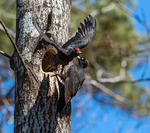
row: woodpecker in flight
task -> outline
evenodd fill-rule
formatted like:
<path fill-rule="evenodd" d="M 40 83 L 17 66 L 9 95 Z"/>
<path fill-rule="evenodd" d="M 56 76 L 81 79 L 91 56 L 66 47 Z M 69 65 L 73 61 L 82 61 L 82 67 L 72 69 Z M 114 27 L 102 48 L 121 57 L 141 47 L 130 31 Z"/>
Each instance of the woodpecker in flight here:
<path fill-rule="evenodd" d="M 96 20 L 90 15 L 89 14 L 86 20 L 84 20 L 84 24 L 80 23 L 81 27 L 81 28 L 79 27 L 77 32 L 76 33 L 74 37 L 73 37 L 69 40 L 62 46 L 61 46 L 49 38 L 41 29 L 38 24 L 36 20 L 36 16 L 34 14 L 34 22 L 35 26 L 38 31 L 43 37 L 46 41 L 56 48 L 58 52 L 57 53 L 57 54 L 52 56 L 51 59 L 52 65 L 56 65 L 55 66 L 59 64 L 59 65 L 63 65 L 63 66 L 68 64 L 73 58 L 81 54 L 82 53 L 80 49 L 81 49 L 88 45 L 88 44 L 91 40 L 93 37 L 95 33 L 96 27 Z"/>
<path fill-rule="evenodd" d="M 70 66 L 66 74 L 65 83 L 65 94 L 64 92 L 65 98 L 65 104 L 66 104 L 70 101 L 72 97 L 76 95 L 77 91 L 79 90 L 83 83 L 85 79 L 85 74 L 84 69 L 89 65 L 89 61 L 86 59 L 84 58 L 80 58 L 78 55 L 77 59 L 78 58 L 79 65 L 76 65 L 74 64 Z"/>

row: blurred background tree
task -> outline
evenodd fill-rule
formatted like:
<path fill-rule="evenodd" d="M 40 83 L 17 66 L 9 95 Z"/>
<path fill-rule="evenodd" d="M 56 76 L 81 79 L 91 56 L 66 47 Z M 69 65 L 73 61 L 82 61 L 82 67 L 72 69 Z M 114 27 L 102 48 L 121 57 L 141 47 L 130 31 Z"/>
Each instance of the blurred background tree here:
<path fill-rule="evenodd" d="M 1 55 L 0 56 L 0 133 L 2 128 L 5 123 L 9 123 L 9 124 L 13 122 L 13 117 L 14 109 L 13 105 L 14 101 L 14 75 L 12 70 L 10 69 L 8 59 Z M 0 18 L 2 19 L 9 29 L 9 31 L 13 37 L 15 37 L 15 33 L 16 15 L 16 4 L 15 0 L 4 0 L 0 1 Z M 4 32 L 2 27 L 0 24 L 0 50 L 1 50 L 9 54 L 10 56 L 13 52 L 13 48 L 7 36 Z"/>
<path fill-rule="evenodd" d="M 0 1 L 0 14 L 1 18 L 7 26 L 12 32 L 14 34 L 15 34 L 15 30 L 16 18 L 16 4 L 14 0 L 4 0 Z M 11 44 L 10 46 L 10 42 L 6 35 L 1 31 L 1 34 L 0 33 L 1 37 L 0 42 L 1 46 L 0 44 L 0 49 L 6 52 L 12 53 L 13 52 L 13 48 Z M 3 29 L 1 25 L 0 28 L 2 30 Z"/>
<path fill-rule="evenodd" d="M 139 36 L 136 32 L 134 28 L 133 24 L 127 13 L 120 9 L 116 3 L 111 0 L 100 1 L 98 0 L 94 1 L 86 0 L 81 2 L 73 1 L 76 6 L 72 6 L 72 34 L 79 25 L 77 25 L 78 20 L 82 20 L 88 13 L 96 17 L 97 23 L 96 35 L 90 44 L 85 48 L 83 52 L 83 56 L 84 56 L 90 60 L 90 66 L 87 72 L 90 77 L 99 83 L 104 85 L 115 93 L 121 95 L 125 101 L 119 101 L 114 96 L 111 102 L 111 104 L 119 105 L 122 108 L 127 111 L 131 114 L 133 113 L 140 116 L 147 115 L 148 111 L 147 107 L 149 100 L 149 96 L 147 96 L 146 90 L 138 85 L 127 81 L 132 80 L 128 71 L 134 64 L 135 60 L 145 58 L 141 55 L 137 55 L 140 50 L 138 44 L 142 42 L 144 36 Z M 134 8 L 135 3 L 132 1 L 126 0 L 128 1 L 117 1 L 123 5 L 127 5 Z M 147 97 L 147 101 L 143 102 L 143 97 Z M 101 89 L 100 91 L 96 92 L 92 95 L 97 95 L 97 93 L 101 93 Z M 104 97 L 103 101 L 106 98 Z M 128 99 L 128 101 L 125 100 Z"/>
<path fill-rule="evenodd" d="M 143 86 L 142 87 L 136 83 L 145 80 L 150 80 L 144 77 L 147 71 L 148 57 L 149 52 L 148 49 L 149 37 L 147 35 L 141 35 L 137 34 L 130 16 L 133 16 L 141 25 L 145 26 L 146 22 L 131 12 L 127 11 L 129 10 L 124 11 L 126 7 L 132 9 L 136 6 L 135 1 L 129 0 L 72 0 L 71 29 L 71 35 L 74 33 L 79 25 L 79 22 L 83 22 L 83 18 L 90 14 L 96 18 L 97 24 L 96 34 L 94 38 L 90 44 L 83 51 L 83 56 L 90 60 L 90 67 L 86 70 L 87 76 L 85 83 L 79 93 L 76 97 L 79 101 L 72 103 L 77 105 L 73 107 L 73 116 L 79 113 L 82 113 L 81 109 L 88 94 L 97 102 L 95 103 L 102 107 L 101 104 L 110 106 L 111 108 L 118 107 L 133 117 L 141 117 L 149 115 L 149 106 L 150 97 L 147 88 Z M 0 122 L 1 127 L 5 123 L 13 119 L 13 107 L 14 87 L 13 72 L 10 70 L 8 60 L 4 57 L 0 55 L 0 112 L 1 110 L 0 117 L 1 121 Z M 15 15 L 16 9 L 15 4 L 15 0 L 2 0 L 0 3 L 0 12 L 1 18 L 9 29 L 13 36 L 15 36 L 15 27 L 16 19 Z M 10 54 L 11 55 L 13 51 L 12 45 L 0 26 L 0 50 Z M 139 80 L 133 80 L 130 74 L 130 69 L 137 65 L 143 64 L 141 63 L 146 62 L 145 65 L 146 66 L 142 73 L 140 78 L 140 73 L 138 74 Z M 148 26 L 145 28 L 149 31 Z"/>

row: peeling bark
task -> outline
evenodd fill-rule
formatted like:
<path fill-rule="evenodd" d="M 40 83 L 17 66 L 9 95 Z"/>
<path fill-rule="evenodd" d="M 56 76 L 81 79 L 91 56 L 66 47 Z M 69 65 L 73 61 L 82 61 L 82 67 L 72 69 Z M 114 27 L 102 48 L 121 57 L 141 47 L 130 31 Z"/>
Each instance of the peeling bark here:
<path fill-rule="evenodd" d="M 46 42 L 41 41 L 41 38 L 34 25 L 32 17 L 34 13 L 37 14 L 39 26 L 56 42 L 61 45 L 65 43 L 69 38 L 70 11 L 70 1 L 68 0 L 17 0 L 17 22 L 16 43 L 24 61 L 29 68 L 27 71 L 24 69 L 16 53 L 15 52 L 13 56 L 15 76 L 16 87 L 15 92 L 15 110 L 14 133 L 30 133 L 32 132 L 37 133 L 41 132 L 50 133 L 59 133 L 63 132 L 65 133 L 69 133 L 71 129 L 71 108 L 69 104 L 61 115 L 57 112 L 58 106 L 57 104 L 59 99 L 62 98 L 62 87 L 63 81 L 58 82 L 57 76 L 51 76 L 55 73 L 51 72 L 44 72 L 42 69 L 42 59 L 46 51 L 53 48 L 52 46 L 38 47 L 39 45 L 42 46 Z"/>

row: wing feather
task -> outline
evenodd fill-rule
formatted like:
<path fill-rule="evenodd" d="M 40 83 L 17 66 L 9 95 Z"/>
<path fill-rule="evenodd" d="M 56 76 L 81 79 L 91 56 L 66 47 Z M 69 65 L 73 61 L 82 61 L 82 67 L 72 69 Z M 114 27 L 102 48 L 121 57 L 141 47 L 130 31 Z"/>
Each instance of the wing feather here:
<path fill-rule="evenodd" d="M 37 30 L 40 34 L 41 36 L 42 34 L 42 36 L 45 40 L 46 41 L 56 48 L 57 50 L 62 52 L 63 53 L 67 55 L 67 51 L 64 49 L 58 44 L 49 38 L 42 30 L 39 26 L 37 22 L 37 17 L 34 13 L 33 18 L 34 16 L 34 24 Z"/>
<path fill-rule="evenodd" d="M 65 81 L 65 104 L 67 104 L 71 99 L 71 95 L 69 90 L 70 88 L 68 87 L 71 87 L 69 83 L 70 83 L 70 81 L 68 77 Z"/>
<path fill-rule="evenodd" d="M 82 32 L 84 36 L 85 34 L 85 27 L 81 22 L 80 24 L 82 28 Z"/>
<path fill-rule="evenodd" d="M 85 19 L 87 20 L 84 20 L 84 24 L 82 23 L 80 23 L 81 27 L 81 28 L 79 27 L 77 32 L 76 33 L 74 37 L 73 37 L 62 46 L 64 48 L 68 47 L 70 45 L 74 46 L 72 47 L 76 47 L 80 48 L 80 49 L 85 47 L 90 42 L 93 37 L 95 33 L 96 27 L 96 21 L 91 15 L 87 15 L 89 16 Z"/>

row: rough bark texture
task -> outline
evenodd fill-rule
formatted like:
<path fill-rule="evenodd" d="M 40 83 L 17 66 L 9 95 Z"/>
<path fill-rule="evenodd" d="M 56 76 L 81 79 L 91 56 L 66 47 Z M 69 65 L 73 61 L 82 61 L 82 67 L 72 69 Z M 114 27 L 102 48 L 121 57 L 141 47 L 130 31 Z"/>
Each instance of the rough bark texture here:
<path fill-rule="evenodd" d="M 63 132 L 69 133 L 71 128 L 71 109 L 70 105 L 65 109 L 64 113 L 60 115 L 57 111 L 58 106 L 57 105 L 58 101 L 61 96 L 60 94 L 62 86 L 57 80 L 56 76 L 51 76 L 55 73 L 46 72 L 48 73 L 43 72 L 42 67 L 42 59 L 45 53 L 48 49 L 52 48 L 51 46 L 39 47 L 38 46 L 42 46 L 43 42 L 33 23 L 33 13 L 37 14 L 38 23 L 42 29 L 46 31 L 46 32 L 53 40 L 62 45 L 68 40 L 69 36 L 70 11 L 70 0 L 17 0 L 17 25 L 16 40 L 17 46 L 21 53 L 22 57 L 29 69 L 26 71 L 22 65 L 16 53 L 14 53 L 13 59 L 15 66 L 14 66 L 16 86 L 15 99 L 15 117 L 14 132 L 17 133 L 33 133 L 31 132 L 37 133 L 41 132 L 50 133 L 55 133 L 53 132 L 59 133 Z"/>

